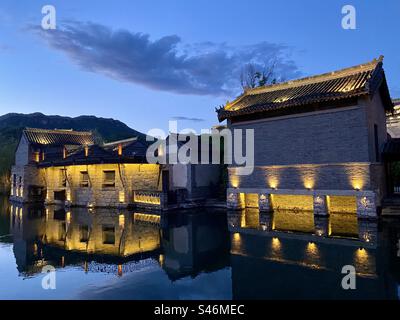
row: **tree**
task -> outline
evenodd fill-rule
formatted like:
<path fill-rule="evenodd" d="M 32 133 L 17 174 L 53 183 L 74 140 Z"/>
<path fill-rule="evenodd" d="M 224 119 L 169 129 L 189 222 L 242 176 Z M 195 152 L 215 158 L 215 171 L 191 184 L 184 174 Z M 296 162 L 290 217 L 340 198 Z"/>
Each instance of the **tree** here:
<path fill-rule="evenodd" d="M 244 66 L 240 75 L 240 80 L 243 90 L 246 90 L 250 88 L 254 88 L 264 86 L 270 84 L 275 84 L 277 81 L 274 74 L 276 63 L 275 59 L 273 62 L 268 65 L 266 64 L 262 67 L 253 63 L 249 63 Z"/>

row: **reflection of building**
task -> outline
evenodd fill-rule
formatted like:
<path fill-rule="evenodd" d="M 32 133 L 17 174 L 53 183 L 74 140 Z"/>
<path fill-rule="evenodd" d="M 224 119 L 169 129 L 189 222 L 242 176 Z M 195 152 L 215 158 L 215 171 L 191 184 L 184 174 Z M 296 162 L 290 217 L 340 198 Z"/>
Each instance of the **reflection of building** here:
<path fill-rule="evenodd" d="M 260 217 L 260 226 L 256 228 L 243 225 L 243 217 L 230 217 L 229 222 L 231 233 L 231 256 L 233 299 L 397 299 L 397 286 L 389 273 L 385 255 L 388 255 L 385 240 L 378 238 L 377 223 L 364 220 L 358 221 L 341 215 L 335 216 L 336 221 L 329 221 L 334 216 L 326 217 L 324 222 L 317 220 L 313 231 L 300 218 L 295 224 L 290 224 L 291 218 L 286 221 L 281 221 L 281 217 L 276 220 L 271 217 Z M 347 274 L 342 274 L 342 268 L 347 265 L 354 266 L 356 271 L 356 290 L 344 290 L 341 285 L 343 277 Z M 270 223 L 273 229 L 262 228 Z M 358 230 L 357 235 L 353 233 Z M 346 221 L 337 221 L 342 219 Z"/>
<path fill-rule="evenodd" d="M 212 191 L 210 187 L 218 178 L 219 166 L 205 166 L 188 164 L 170 165 L 149 164 L 146 159 L 147 145 L 135 138 L 99 145 L 95 143 L 93 133 L 62 130 L 25 129 L 20 140 L 16 153 L 15 164 L 12 168 L 12 177 L 11 200 L 21 202 L 45 202 L 49 204 L 66 204 L 74 206 L 95 207 L 124 207 L 132 205 L 154 209 L 164 209 L 201 201 L 210 195 Z"/>
<path fill-rule="evenodd" d="M 230 188 L 228 192 L 228 206 L 235 209 L 246 207 L 257 207 L 266 211 L 280 209 L 314 210 L 314 214 L 325 215 L 329 212 L 356 212 L 361 217 L 376 217 L 376 208 L 381 206 L 381 200 L 386 194 L 386 184 L 382 150 L 387 140 L 386 111 L 392 111 L 393 107 L 380 58 L 365 64 L 329 73 L 248 90 L 231 103 L 218 111 L 219 121 L 227 120 L 229 129 L 254 129 L 255 139 L 255 168 L 251 175 L 240 175 L 240 166 L 233 165 L 229 168 Z"/>
<path fill-rule="evenodd" d="M 210 214 L 198 212 L 194 214 L 157 214 L 134 212 L 123 210 L 72 208 L 66 210 L 60 207 L 16 205 L 12 204 L 10 210 L 10 227 L 14 242 L 14 249 L 18 270 L 25 275 L 40 273 L 44 265 L 51 265 L 58 268 L 70 266 L 79 266 L 86 272 L 101 272 L 122 274 L 151 266 L 161 266 L 172 280 L 188 276 L 196 276 L 198 273 L 217 270 L 227 266 L 229 258 L 229 235 L 224 214 Z"/>
<path fill-rule="evenodd" d="M 35 266 L 42 267 L 36 263 L 43 259 L 55 266 L 62 266 L 75 263 L 82 264 L 92 260 L 100 263 L 105 262 L 117 265 L 123 265 L 130 261 L 141 260 L 149 257 L 158 260 L 160 245 L 159 222 L 159 215 L 146 214 L 146 219 L 141 219 L 141 214 L 132 214 L 127 212 L 98 209 L 94 212 L 83 208 L 74 208 L 68 211 L 53 206 L 45 207 L 19 206 L 11 205 L 11 228 L 14 239 L 14 250 L 20 271 L 26 268 L 34 267 L 30 272 L 37 272 Z"/>
<path fill-rule="evenodd" d="M 287 211 L 277 211 L 273 213 L 265 213 L 252 209 L 246 209 L 228 214 L 228 223 L 231 232 L 239 232 L 242 230 L 249 232 L 256 230 L 262 230 L 273 236 L 279 236 L 282 232 L 286 233 L 290 232 L 302 234 L 307 234 L 320 237 L 320 239 L 327 238 L 336 238 L 357 239 L 365 244 L 369 246 L 376 243 L 378 234 L 377 226 L 377 222 L 368 220 L 358 219 L 355 215 L 342 213 L 332 214 L 328 217 L 314 216 L 312 212 L 308 211 L 299 212 Z"/>
<path fill-rule="evenodd" d="M 162 231 L 162 246 L 164 254 L 162 266 L 170 278 L 174 280 L 189 275 L 193 277 L 202 272 L 209 272 L 220 269 L 228 265 L 229 255 L 229 235 L 226 222 L 226 216 L 222 213 L 214 213 L 210 214 L 202 213 L 187 213 L 183 214 L 173 214 L 168 216 L 166 224 Z"/>

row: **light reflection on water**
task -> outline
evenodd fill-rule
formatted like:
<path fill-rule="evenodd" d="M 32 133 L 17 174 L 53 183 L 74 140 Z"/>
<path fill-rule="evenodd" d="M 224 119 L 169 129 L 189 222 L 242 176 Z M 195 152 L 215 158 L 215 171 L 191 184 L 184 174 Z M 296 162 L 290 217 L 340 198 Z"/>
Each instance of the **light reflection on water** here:
<path fill-rule="evenodd" d="M 397 222 L 362 221 L 352 214 L 338 214 L 327 217 L 316 217 L 310 212 L 279 211 L 272 214 L 261 213 L 255 209 L 233 212 L 202 210 L 161 214 L 123 210 L 73 208 L 69 210 L 55 207 L 39 207 L 12 205 L 0 197 L 0 271 L 6 271 L 0 280 L 5 290 L 1 291 L 0 298 L 13 299 L 18 298 L 61 299 L 65 298 L 94 299 L 335 299 L 373 298 L 386 299 L 397 299 L 398 262 L 396 243 L 400 235 L 400 228 Z M 40 288 L 41 272 L 44 265 L 56 266 L 59 285 L 55 292 L 46 291 Z M 346 265 L 354 265 L 357 273 L 357 291 L 346 291 L 341 288 L 342 268 Z"/>

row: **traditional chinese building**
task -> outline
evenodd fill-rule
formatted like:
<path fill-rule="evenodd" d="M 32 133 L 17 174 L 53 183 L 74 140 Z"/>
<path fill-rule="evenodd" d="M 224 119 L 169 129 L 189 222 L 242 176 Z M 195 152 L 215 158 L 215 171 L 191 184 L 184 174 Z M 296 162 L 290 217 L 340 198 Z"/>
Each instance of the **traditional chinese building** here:
<path fill-rule="evenodd" d="M 70 206 L 101 207 L 125 207 L 131 205 L 162 209 L 175 208 L 188 205 L 197 205 L 211 194 L 212 190 L 210 186 L 218 177 L 218 166 L 205 171 L 198 166 L 189 164 L 185 165 L 165 165 L 148 163 L 146 159 L 147 144 L 135 138 L 103 144 L 96 144 L 93 134 L 89 132 L 80 132 L 69 130 L 49 130 L 28 128 L 24 130 L 16 151 L 15 164 L 12 168 L 11 178 L 12 182 L 11 195 L 11 200 L 21 202 L 44 202 L 48 204 L 66 204 Z"/>
<path fill-rule="evenodd" d="M 400 99 L 394 99 L 393 102 L 394 106 L 394 110 L 393 112 L 388 114 L 387 120 L 387 124 L 388 132 L 392 139 L 393 138 L 400 138 Z"/>
<path fill-rule="evenodd" d="M 368 63 L 328 73 L 247 90 L 235 100 L 218 110 L 219 121 L 227 120 L 228 127 L 232 129 L 254 129 L 255 168 L 251 175 L 239 175 L 239 166 L 232 164 L 229 169 L 228 207 L 235 209 L 246 207 L 256 207 L 262 210 L 311 210 L 318 215 L 326 215 L 332 212 L 356 212 L 359 217 L 375 217 L 387 192 L 385 169 L 382 152 L 388 139 L 386 121 L 386 113 L 393 111 L 393 105 L 389 92 L 383 68 L 383 57 Z"/>

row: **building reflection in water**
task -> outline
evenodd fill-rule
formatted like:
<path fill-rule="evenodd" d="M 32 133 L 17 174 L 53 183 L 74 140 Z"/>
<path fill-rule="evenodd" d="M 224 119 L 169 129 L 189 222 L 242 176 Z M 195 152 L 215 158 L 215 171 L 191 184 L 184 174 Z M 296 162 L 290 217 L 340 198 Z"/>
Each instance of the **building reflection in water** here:
<path fill-rule="evenodd" d="M 166 214 L 142 213 L 125 210 L 73 208 L 67 210 L 63 208 L 51 207 L 20 206 L 10 205 L 10 228 L 14 243 L 14 253 L 19 271 L 24 277 L 40 273 L 44 265 L 51 265 L 57 268 L 72 266 L 82 268 L 82 272 L 100 272 L 113 273 L 119 276 L 129 272 L 155 265 L 160 265 L 172 280 L 190 275 L 194 277 L 199 273 L 226 267 L 229 262 L 229 233 L 226 223 L 226 215 L 222 213 L 211 217 L 209 213 L 199 212 L 184 215 L 170 213 Z M 220 257 L 219 261 L 213 265 L 209 261 L 216 256 Z"/>
<path fill-rule="evenodd" d="M 122 210 L 74 208 L 69 210 L 53 207 L 17 206 L 12 204 L 7 210 L 9 227 L 14 244 L 13 249 L 20 275 L 25 277 L 40 274 L 44 265 L 51 265 L 57 268 L 73 267 L 85 273 L 101 272 L 114 274 L 118 276 L 155 266 L 162 269 L 172 281 L 185 277 L 195 277 L 202 272 L 211 272 L 230 267 L 232 283 L 232 295 L 234 299 L 362 299 L 366 298 L 397 299 L 397 284 L 400 278 L 400 262 L 396 246 L 400 238 L 400 224 L 391 223 L 379 227 L 376 221 L 357 220 L 353 215 L 341 214 L 320 218 L 306 212 L 277 212 L 273 214 L 260 214 L 258 210 L 248 210 L 237 213 L 230 213 L 210 211 L 194 211 L 159 214 Z M 357 290 L 342 290 L 341 283 L 344 276 L 341 272 L 344 265 L 354 265 L 357 273 Z"/>
<path fill-rule="evenodd" d="M 265 214 L 253 209 L 237 213 L 233 212 L 228 214 L 228 224 L 231 234 L 231 262 L 234 299 L 369 299 L 397 299 L 397 289 L 395 281 L 388 274 L 387 257 L 389 257 L 386 244 L 378 230 L 378 221 L 358 220 L 356 216 L 351 214 L 334 214 L 327 217 L 314 217 L 313 212 L 296 212 L 282 211 L 271 214 Z M 341 272 L 344 265 L 352 265 L 356 268 L 357 290 L 342 290 L 341 283 L 344 276 Z"/>

